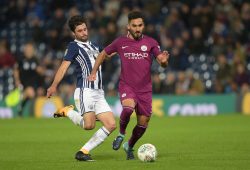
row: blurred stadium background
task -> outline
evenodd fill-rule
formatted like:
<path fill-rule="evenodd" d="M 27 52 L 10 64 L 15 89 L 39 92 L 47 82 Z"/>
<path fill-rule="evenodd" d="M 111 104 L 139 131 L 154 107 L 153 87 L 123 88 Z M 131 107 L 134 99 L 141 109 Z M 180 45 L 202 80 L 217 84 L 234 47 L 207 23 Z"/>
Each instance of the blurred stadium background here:
<path fill-rule="evenodd" d="M 167 1 L 161 0 L 78 0 L 0 0 L 0 114 L 0 118 L 5 118 L 19 116 L 30 116 L 45 117 L 50 116 L 50 112 L 63 105 L 71 103 L 75 79 L 73 74 L 74 68 L 70 68 L 59 88 L 58 93 L 59 97 L 49 101 L 43 98 L 62 59 L 68 42 L 73 39 L 67 25 L 67 19 L 76 14 L 83 14 L 88 20 L 88 24 L 91 40 L 104 47 L 118 36 L 126 32 L 125 27 L 127 23 L 127 15 L 130 10 L 142 10 L 146 16 L 146 24 L 145 33 L 157 39 L 161 46 L 162 50 L 168 50 L 171 54 L 169 67 L 165 70 L 153 62 L 152 73 L 154 100 L 153 112 L 157 115 L 193 115 L 243 112 L 250 115 L 250 99 L 249 95 L 250 71 L 250 1 L 244 0 L 188 0 L 171 0 Z M 104 73 L 105 91 L 115 113 L 119 114 L 119 103 L 117 99 L 117 85 L 120 69 L 119 57 L 113 57 L 110 61 L 104 63 Z M 16 92 L 20 85 L 19 81 L 27 83 L 19 96 Z M 16 72 L 20 74 L 20 81 L 15 77 Z M 17 114 L 21 108 L 24 113 Z M 31 71 L 25 71 L 29 66 Z M 20 97 L 20 101 L 13 101 Z M 32 60 L 34 65 L 29 64 Z M 22 100 L 26 100 L 23 105 Z"/>
<path fill-rule="evenodd" d="M 249 121 L 250 109 L 250 0 L 114 0 L 0 0 L 0 169 L 109 169 L 191 169 L 222 170 L 249 169 L 250 151 L 250 130 Z M 90 35 L 90 39 L 104 47 L 118 36 L 126 32 L 125 27 L 127 23 L 127 13 L 134 9 L 143 11 L 146 16 L 146 26 L 145 33 L 158 40 L 162 49 L 170 52 L 170 63 L 168 68 L 164 69 L 153 63 L 152 70 L 153 92 L 153 115 L 147 132 L 137 144 L 135 149 L 144 143 L 151 143 L 155 145 L 159 154 L 157 161 L 151 165 L 137 161 L 126 162 L 122 149 L 116 152 L 111 149 L 111 144 L 116 135 L 116 131 L 97 149 L 93 151 L 93 158 L 99 161 L 87 165 L 81 162 L 74 161 L 74 154 L 79 148 L 94 132 L 85 131 L 72 125 L 68 119 L 48 119 L 56 109 L 64 105 L 73 103 L 72 95 L 75 87 L 74 68 L 70 67 L 58 90 L 58 94 L 49 100 L 44 97 L 47 89 L 62 59 L 68 42 L 73 39 L 67 27 L 67 19 L 76 14 L 81 14 L 87 17 Z M 117 56 L 104 63 L 103 69 L 106 96 L 115 114 L 119 116 L 121 108 L 117 95 L 117 86 L 120 69 L 119 59 Z M 132 119 L 127 131 L 130 133 L 136 120 Z"/>

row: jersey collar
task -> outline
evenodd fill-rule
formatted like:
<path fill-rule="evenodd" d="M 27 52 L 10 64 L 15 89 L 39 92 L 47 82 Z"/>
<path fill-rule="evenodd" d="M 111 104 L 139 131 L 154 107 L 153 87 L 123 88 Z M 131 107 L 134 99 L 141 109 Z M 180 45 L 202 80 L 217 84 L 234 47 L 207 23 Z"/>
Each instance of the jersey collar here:
<path fill-rule="evenodd" d="M 81 44 L 89 44 L 89 41 L 83 42 L 76 39 L 74 41 Z"/>

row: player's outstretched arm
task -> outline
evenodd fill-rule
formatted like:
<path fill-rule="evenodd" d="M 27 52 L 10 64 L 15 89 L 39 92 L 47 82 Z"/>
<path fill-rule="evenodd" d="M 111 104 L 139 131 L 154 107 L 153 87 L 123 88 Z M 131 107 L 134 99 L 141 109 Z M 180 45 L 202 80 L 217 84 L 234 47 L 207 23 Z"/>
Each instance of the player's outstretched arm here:
<path fill-rule="evenodd" d="M 163 52 L 159 54 L 156 58 L 157 62 L 163 67 L 167 67 L 168 64 L 169 54 L 167 51 L 163 51 Z"/>
<path fill-rule="evenodd" d="M 89 81 L 94 81 L 96 78 L 96 73 L 99 67 L 103 62 L 107 55 L 107 54 L 104 49 L 97 57 L 95 61 L 95 63 L 91 72 L 88 78 Z"/>
<path fill-rule="evenodd" d="M 52 84 L 47 90 L 47 97 L 49 98 L 56 92 L 57 88 L 58 85 L 63 78 L 68 68 L 71 63 L 70 61 L 66 61 L 64 60 L 61 64 L 55 76 Z"/>

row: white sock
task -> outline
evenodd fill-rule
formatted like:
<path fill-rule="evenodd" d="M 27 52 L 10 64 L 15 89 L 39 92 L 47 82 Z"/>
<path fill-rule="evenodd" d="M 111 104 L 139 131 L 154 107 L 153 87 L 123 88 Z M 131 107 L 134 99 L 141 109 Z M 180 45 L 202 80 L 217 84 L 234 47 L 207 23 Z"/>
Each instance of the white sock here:
<path fill-rule="evenodd" d="M 107 138 L 110 133 L 104 126 L 100 128 L 89 140 L 81 149 L 83 152 L 89 152 L 93 149 L 99 145 Z"/>
<path fill-rule="evenodd" d="M 70 110 L 69 112 L 68 110 L 67 116 L 74 124 L 80 126 L 82 129 L 84 124 L 83 118 L 78 112 L 74 110 Z"/>

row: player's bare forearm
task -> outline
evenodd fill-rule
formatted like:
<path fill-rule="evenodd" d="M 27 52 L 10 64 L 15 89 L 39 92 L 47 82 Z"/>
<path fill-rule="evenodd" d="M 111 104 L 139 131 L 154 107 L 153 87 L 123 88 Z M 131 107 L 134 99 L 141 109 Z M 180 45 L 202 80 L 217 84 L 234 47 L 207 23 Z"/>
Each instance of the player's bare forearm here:
<path fill-rule="evenodd" d="M 60 83 L 64 76 L 71 62 L 69 61 L 63 61 L 59 68 L 60 69 L 58 69 L 52 84 L 48 89 L 47 92 L 47 97 L 50 97 L 54 92 L 55 94 L 58 84 Z"/>
<path fill-rule="evenodd" d="M 96 77 L 96 73 L 99 67 L 103 62 L 107 55 L 107 53 L 103 50 L 97 57 L 95 61 L 95 63 L 92 69 L 91 73 L 88 78 L 90 82 L 91 81 L 94 81 L 96 79 L 95 75 Z"/>
<path fill-rule="evenodd" d="M 53 86 L 57 87 L 57 86 L 63 78 L 71 62 L 69 61 L 63 61 L 58 70 L 56 74 L 53 82 L 52 85 Z"/>
<path fill-rule="evenodd" d="M 95 61 L 94 68 L 93 66 L 92 72 L 96 73 L 99 67 L 103 62 L 105 58 L 107 55 L 105 51 L 103 50 L 97 57 Z"/>

